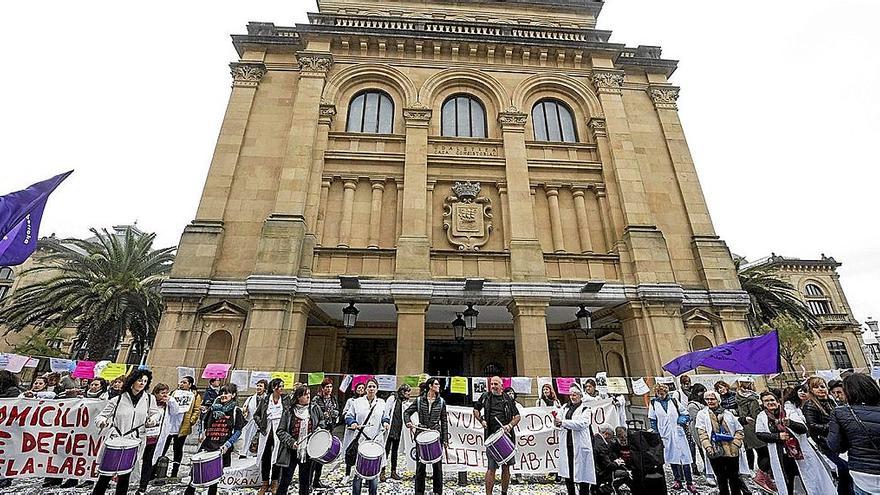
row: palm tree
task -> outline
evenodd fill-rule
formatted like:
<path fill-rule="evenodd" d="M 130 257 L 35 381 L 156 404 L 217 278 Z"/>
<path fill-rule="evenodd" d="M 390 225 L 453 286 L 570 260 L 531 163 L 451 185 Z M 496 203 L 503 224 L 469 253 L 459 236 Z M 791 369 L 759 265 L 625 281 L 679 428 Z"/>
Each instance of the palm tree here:
<path fill-rule="evenodd" d="M 749 294 L 751 304 L 747 318 L 753 335 L 764 325 L 771 325 L 771 320 L 779 316 L 787 315 L 807 329 L 818 333 L 819 322 L 799 297 L 797 291 L 794 286 L 778 277 L 776 273 L 778 268 L 761 264 L 743 267 L 744 258 L 738 258 L 734 260 L 742 289 Z"/>
<path fill-rule="evenodd" d="M 143 350 L 155 336 L 163 306 L 159 291 L 160 285 L 170 271 L 175 248 L 153 249 L 155 234 L 144 234 L 129 227 L 121 235 L 103 230 L 90 229 L 96 237 L 88 240 L 74 239 L 57 240 L 53 237 L 40 240 L 42 250 L 47 253 L 39 265 L 24 271 L 22 275 L 44 272 L 46 279 L 19 289 L 12 294 L 0 310 L 0 322 L 8 326 L 7 332 L 18 332 L 30 325 L 40 331 L 55 330 L 70 326 L 77 327 L 77 343 L 86 350 L 88 358 L 99 359 L 111 357 L 126 334 L 131 335 L 134 347 Z"/>

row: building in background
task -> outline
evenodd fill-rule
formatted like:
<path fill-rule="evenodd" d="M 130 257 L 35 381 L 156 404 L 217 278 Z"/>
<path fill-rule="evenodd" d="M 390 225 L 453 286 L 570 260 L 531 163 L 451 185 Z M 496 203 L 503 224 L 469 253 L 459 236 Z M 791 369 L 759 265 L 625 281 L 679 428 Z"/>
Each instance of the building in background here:
<path fill-rule="evenodd" d="M 866 326 L 862 333 L 864 352 L 869 365 L 874 366 L 880 366 L 880 325 L 877 321 L 870 318 L 864 322 Z"/>
<path fill-rule="evenodd" d="M 161 380 L 176 378 L 175 366 L 225 362 L 241 369 L 447 375 L 587 376 L 604 369 L 611 375 L 657 375 L 663 364 L 689 351 L 748 336 L 745 317 L 749 299 L 741 289 L 730 253 L 713 226 L 677 112 L 678 87 L 668 82 L 678 62 L 662 58 L 660 47 L 610 43 L 611 32 L 595 29 L 603 2 L 591 0 L 433 0 L 320 0 L 308 23 L 289 27 L 257 22 L 232 39 L 239 58 L 231 64 L 232 90 L 196 217 L 183 232 L 171 279 L 162 286 L 166 309 L 149 362 Z M 479 313 L 470 332 L 458 316 L 471 307 Z M 347 329 L 346 316 L 357 324 Z"/>
<path fill-rule="evenodd" d="M 761 266 L 771 267 L 776 270 L 774 274 L 794 287 L 809 310 L 818 320 L 820 325 L 819 334 L 820 342 L 802 363 L 807 370 L 840 369 L 866 366 L 866 355 L 863 349 L 862 331 L 859 322 L 855 319 L 842 287 L 837 269 L 842 264 L 831 257 L 826 257 L 823 253 L 819 259 L 803 259 L 773 255 L 745 265 L 742 267 Z"/>

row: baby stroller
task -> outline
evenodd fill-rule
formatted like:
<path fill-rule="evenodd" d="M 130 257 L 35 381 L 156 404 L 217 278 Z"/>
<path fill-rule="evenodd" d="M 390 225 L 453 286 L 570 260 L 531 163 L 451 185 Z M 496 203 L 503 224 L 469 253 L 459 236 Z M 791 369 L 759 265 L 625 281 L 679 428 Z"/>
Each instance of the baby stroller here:
<path fill-rule="evenodd" d="M 627 469 L 622 468 L 614 470 L 612 474 L 612 478 L 610 482 L 599 483 L 596 493 L 600 495 L 631 495 L 633 492 L 633 479 L 631 474 Z"/>
<path fill-rule="evenodd" d="M 645 430 L 643 422 L 635 420 L 627 421 L 628 431 L 627 438 L 633 454 L 632 465 L 627 465 L 632 471 L 630 487 L 633 493 L 657 495 L 667 495 L 668 491 L 665 478 L 664 465 L 665 461 L 664 456 L 662 439 L 658 433 Z"/>

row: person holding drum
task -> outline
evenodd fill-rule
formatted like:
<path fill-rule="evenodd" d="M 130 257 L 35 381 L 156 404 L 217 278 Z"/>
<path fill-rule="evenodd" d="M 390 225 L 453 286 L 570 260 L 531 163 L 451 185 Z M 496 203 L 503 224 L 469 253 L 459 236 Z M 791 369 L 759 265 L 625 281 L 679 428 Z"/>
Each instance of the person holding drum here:
<path fill-rule="evenodd" d="M 266 391 L 268 387 L 268 381 L 264 379 L 260 379 L 255 383 L 256 393 L 247 399 L 242 410 L 245 417 L 246 423 L 242 436 L 242 445 L 240 449 L 240 458 L 243 459 L 252 456 L 250 448 L 254 438 L 259 431 L 254 416 L 260 401 L 266 397 Z"/>
<path fill-rule="evenodd" d="M 165 383 L 160 383 L 154 386 L 152 393 L 158 407 L 158 411 L 155 425 L 146 429 L 145 434 L 147 439 L 142 458 L 142 465 L 138 495 L 144 494 L 153 475 L 154 469 L 154 461 L 165 454 L 171 432 L 179 430 L 181 415 L 177 402 L 169 395 L 170 388 Z"/>
<path fill-rule="evenodd" d="M 115 475 L 117 479 L 115 494 L 122 495 L 127 493 L 131 472 L 136 462 L 138 455 L 143 449 L 145 437 L 145 428 L 156 425 L 155 418 L 159 412 L 153 396 L 146 391 L 152 379 L 152 373 L 145 369 L 135 369 L 126 378 L 120 394 L 110 400 L 96 419 L 96 425 L 101 428 L 111 427 L 110 433 L 104 443 L 99 469 L 99 476 L 93 488 L 92 495 L 101 495 L 105 494 L 111 480 Z"/>
<path fill-rule="evenodd" d="M 321 421 L 318 428 L 331 432 L 339 420 L 339 410 L 338 403 L 333 394 L 333 381 L 329 378 L 325 378 L 321 384 L 317 394 L 312 398 L 312 402 L 318 406 L 321 412 Z M 323 465 L 322 463 L 317 462 L 313 464 L 314 479 L 313 482 L 313 488 L 324 489 L 330 488 L 320 481 Z"/>
<path fill-rule="evenodd" d="M 559 444 L 559 474 L 565 481 L 568 495 L 575 495 L 575 487 L 580 495 L 588 495 L 590 491 L 589 485 L 596 483 L 596 478 L 591 430 L 591 409 L 583 400 L 583 391 L 576 385 L 572 385 L 569 394 L 570 402 L 564 406 L 560 415 L 554 414 L 554 422 L 556 427 L 564 430 L 564 434 L 560 435 Z"/>
<path fill-rule="evenodd" d="M 285 406 L 285 402 L 289 399 L 283 396 L 284 381 L 277 377 L 269 382 L 268 395 L 258 402 L 258 406 L 253 416 L 260 434 L 257 457 L 261 466 L 262 486 L 257 494 L 262 495 L 270 490 L 269 483 L 271 478 L 272 485 L 271 489 L 273 493 L 277 490 L 280 473 L 280 467 L 276 465 L 278 455 L 282 448 L 278 438 L 278 429 Z"/>
<path fill-rule="evenodd" d="M 200 415 L 201 403 L 201 395 L 197 393 L 194 383 L 195 383 L 194 377 L 190 376 L 185 376 L 179 381 L 178 389 L 173 392 L 172 396 L 177 402 L 179 406 L 179 410 L 182 414 L 180 428 L 176 435 L 171 439 L 173 452 L 173 461 L 170 474 L 170 478 L 176 478 L 178 474 L 183 455 L 183 449 L 187 437 L 192 433 L 192 429 L 198 422 Z"/>
<path fill-rule="evenodd" d="M 366 384 L 362 382 L 356 385 L 354 391 L 354 396 L 347 401 L 344 407 L 342 415 L 343 419 L 346 418 L 355 400 L 362 397 L 366 394 Z M 350 429 L 346 429 L 343 436 L 343 442 L 342 446 L 343 452 L 346 452 L 357 432 Z M 345 474 L 347 479 L 350 476 L 353 465 L 348 462 L 350 459 L 346 456 L 346 469 Z"/>
<path fill-rule="evenodd" d="M 218 483 L 223 473 L 223 468 L 231 466 L 232 447 L 240 436 L 244 425 L 244 417 L 242 411 L 236 405 L 237 388 L 236 384 L 228 384 L 220 387 L 217 396 L 204 415 L 203 424 L 205 437 L 200 447 L 200 451 L 191 458 L 193 464 L 191 480 L 183 495 L 194 495 L 196 487 L 208 486 L 208 495 L 216 495 Z"/>
<path fill-rule="evenodd" d="M 489 392 L 484 393 L 474 405 L 474 418 L 481 423 L 484 429 L 485 444 L 487 448 L 488 469 L 485 478 L 485 486 L 487 495 L 492 495 L 495 482 L 496 471 L 501 464 L 502 474 L 501 491 L 502 495 L 506 495 L 510 482 L 510 466 L 514 464 L 515 454 L 515 440 L 514 429 L 521 419 L 515 402 L 503 393 L 502 379 L 498 376 L 494 376 L 489 379 L 490 388 Z M 507 436 L 509 442 L 500 437 Z"/>
<path fill-rule="evenodd" d="M 426 393 L 418 397 L 403 413 L 407 428 L 411 430 L 416 438 L 418 459 L 417 459 L 415 479 L 415 495 L 425 495 L 426 464 L 432 464 L 433 473 L 432 478 L 434 495 L 442 494 L 443 483 L 442 462 L 443 453 L 448 444 L 448 420 L 445 401 L 440 395 L 440 380 L 434 377 L 426 379 Z M 418 413 L 418 427 L 412 421 L 413 413 Z"/>
<path fill-rule="evenodd" d="M 313 461 L 308 455 L 307 446 L 313 434 L 317 431 L 322 420 L 322 413 L 318 405 L 311 400 L 310 391 L 306 384 L 300 384 L 293 392 L 290 400 L 285 401 L 282 416 L 277 431 L 277 435 L 281 448 L 278 454 L 276 465 L 282 469 L 278 488 L 274 491 L 274 495 L 286 495 L 292 480 L 294 470 L 299 469 L 299 495 L 308 495 L 310 489 L 311 473 Z"/>
<path fill-rule="evenodd" d="M 378 383 L 375 379 L 371 378 L 365 383 L 366 395 L 353 400 L 345 418 L 346 424 L 349 430 L 357 432 L 350 447 L 357 449 L 355 464 L 355 477 L 353 483 L 352 495 L 361 495 L 363 480 L 367 481 L 370 495 L 377 495 L 378 491 L 379 474 L 382 466 L 385 462 L 385 455 L 384 442 L 380 442 L 383 431 L 389 429 L 390 419 L 385 412 L 385 401 L 377 397 Z M 346 450 L 346 458 L 352 455 Z"/>

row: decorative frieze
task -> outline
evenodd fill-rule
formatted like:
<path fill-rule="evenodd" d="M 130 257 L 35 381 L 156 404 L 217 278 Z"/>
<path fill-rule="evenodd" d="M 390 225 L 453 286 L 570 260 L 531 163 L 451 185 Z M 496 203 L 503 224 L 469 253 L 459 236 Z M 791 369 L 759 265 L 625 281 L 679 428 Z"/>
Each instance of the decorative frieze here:
<path fill-rule="evenodd" d="M 592 81 L 597 93 L 600 94 L 620 94 L 624 79 L 624 74 L 622 71 L 612 70 L 595 70 L 592 75 Z"/>
<path fill-rule="evenodd" d="M 304 52 L 297 52 L 297 59 L 302 76 L 324 77 L 331 67 L 333 62 L 332 55 L 328 53 Z"/>
<path fill-rule="evenodd" d="M 679 96 L 680 88 L 673 86 L 664 86 L 660 87 L 656 86 L 652 86 L 647 90 L 654 104 L 657 109 L 665 109 L 678 110 L 677 103 L 676 103 Z"/>
<path fill-rule="evenodd" d="M 258 62 L 234 62 L 229 65 L 234 87 L 257 87 L 267 71 L 265 64 Z"/>

